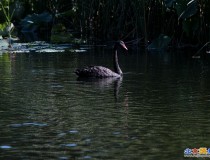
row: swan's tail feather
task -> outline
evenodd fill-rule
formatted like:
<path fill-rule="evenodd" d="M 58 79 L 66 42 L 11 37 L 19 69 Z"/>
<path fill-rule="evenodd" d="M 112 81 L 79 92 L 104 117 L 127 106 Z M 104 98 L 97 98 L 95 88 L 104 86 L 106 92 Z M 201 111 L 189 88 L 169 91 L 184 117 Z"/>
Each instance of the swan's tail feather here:
<path fill-rule="evenodd" d="M 77 69 L 73 72 L 78 76 L 81 77 L 89 77 L 89 73 L 87 69 Z"/>

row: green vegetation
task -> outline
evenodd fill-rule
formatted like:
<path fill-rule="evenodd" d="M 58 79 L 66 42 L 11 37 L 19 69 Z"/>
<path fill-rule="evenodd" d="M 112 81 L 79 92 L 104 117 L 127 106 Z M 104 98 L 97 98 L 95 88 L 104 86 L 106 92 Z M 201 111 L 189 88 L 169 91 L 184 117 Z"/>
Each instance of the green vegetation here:
<path fill-rule="evenodd" d="M 133 40 L 141 40 L 140 44 L 147 46 L 154 41 L 161 40 L 160 36 L 166 36 L 170 40 L 169 44 L 175 48 L 185 46 L 201 46 L 210 41 L 210 21 L 208 20 L 210 15 L 210 0 L 131 0 L 84 0 L 35 0 L 1 0 L 1 12 L 5 13 L 0 15 L 0 19 L 4 19 L 1 23 L 8 22 L 16 22 L 15 26 L 18 27 L 24 18 L 29 18 L 29 15 L 48 13 L 52 15 L 52 21 L 46 23 L 38 26 L 36 24 L 36 32 L 38 32 L 38 38 L 46 40 L 52 39 L 59 43 L 59 36 L 53 32 L 46 32 L 59 25 L 65 27 L 65 32 L 62 31 L 61 35 L 67 33 L 69 41 L 71 42 L 73 37 L 78 39 L 78 38 L 90 43 L 95 43 L 103 41 L 120 39 Z M 21 33 L 19 36 L 22 34 L 21 30 L 24 26 L 18 28 Z M 62 38 L 61 38 L 61 42 L 67 40 Z M 168 42 L 163 41 L 164 44 L 168 44 Z M 43 32 L 46 36 L 41 36 Z M 53 38 L 50 37 L 52 33 Z"/>
<path fill-rule="evenodd" d="M 0 24 L 0 35 L 7 36 L 11 38 L 11 33 L 13 29 L 14 26 L 13 23 L 11 23 L 12 18 L 14 13 L 14 9 L 11 14 L 10 5 L 10 0 L 3 0 L 5 1 L 0 1 L 1 11 L 2 11 L 4 16 L 6 20 L 3 24 Z M 9 47 L 11 47 L 11 42 L 9 39 Z"/>

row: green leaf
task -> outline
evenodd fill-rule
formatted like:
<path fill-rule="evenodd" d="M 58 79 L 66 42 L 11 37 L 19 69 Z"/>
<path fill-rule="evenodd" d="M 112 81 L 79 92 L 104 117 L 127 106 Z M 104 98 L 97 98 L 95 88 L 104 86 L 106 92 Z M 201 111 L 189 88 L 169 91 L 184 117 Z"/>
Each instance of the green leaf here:
<path fill-rule="evenodd" d="M 166 7 L 170 8 L 171 6 L 172 8 L 173 4 L 177 1 L 175 0 L 165 0 L 165 3 Z"/>
<path fill-rule="evenodd" d="M 187 8 L 183 11 L 179 17 L 179 19 L 186 19 L 191 17 L 197 13 L 199 8 L 199 5 L 197 0 L 192 0 L 187 4 Z"/>
<path fill-rule="evenodd" d="M 197 33 L 195 32 L 199 29 L 199 25 L 200 21 L 198 18 L 194 17 L 193 17 L 189 19 L 185 19 L 187 20 L 183 21 L 183 25 L 182 26 L 183 30 L 186 34 L 188 36 L 192 36 L 190 35 Z"/>

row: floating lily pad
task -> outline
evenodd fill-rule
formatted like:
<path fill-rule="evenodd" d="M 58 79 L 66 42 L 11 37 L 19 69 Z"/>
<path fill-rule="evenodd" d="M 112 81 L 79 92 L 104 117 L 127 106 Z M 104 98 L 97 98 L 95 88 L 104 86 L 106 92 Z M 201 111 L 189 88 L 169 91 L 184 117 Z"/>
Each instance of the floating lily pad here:
<path fill-rule="evenodd" d="M 87 49 L 91 49 L 87 47 L 86 48 L 85 50 L 84 48 L 80 49 L 75 49 L 71 48 L 74 46 L 71 44 L 55 44 L 47 43 L 44 41 L 37 41 L 30 43 L 12 43 L 12 48 L 8 48 L 8 44 L 7 40 L 3 39 L 4 40 L 0 40 L 0 50 L 2 53 L 2 50 L 6 52 L 15 53 L 51 53 L 68 52 L 74 52 L 79 53 L 88 51 L 86 50 Z"/>

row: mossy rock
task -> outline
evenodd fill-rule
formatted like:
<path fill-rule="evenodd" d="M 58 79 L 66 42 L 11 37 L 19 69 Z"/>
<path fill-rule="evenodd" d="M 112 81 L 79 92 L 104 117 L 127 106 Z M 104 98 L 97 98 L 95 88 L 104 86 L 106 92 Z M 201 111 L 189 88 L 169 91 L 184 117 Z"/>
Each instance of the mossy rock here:
<path fill-rule="evenodd" d="M 66 32 L 66 28 L 63 24 L 59 23 L 54 25 L 53 24 L 51 32 L 52 34 L 62 32 Z"/>
<path fill-rule="evenodd" d="M 54 43 L 69 43 L 71 42 L 73 37 L 72 38 L 72 34 L 68 33 L 65 26 L 63 24 L 59 23 L 60 24 L 57 24 L 52 27 L 51 34 L 51 42 Z"/>
<path fill-rule="evenodd" d="M 61 33 L 55 33 L 51 35 L 51 43 L 71 43 L 73 39 L 72 34 L 64 32 L 59 32 Z"/>
<path fill-rule="evenodd" d="M 76 38 L 70 33 L 69 32 L 68 33 L 66 28 L 63 24 L 59 23 L 57 24 L 52 27 L 51 34 L 51 43 L 64 43 L 79 44 L 85 43 L 84 40 Z"/>

